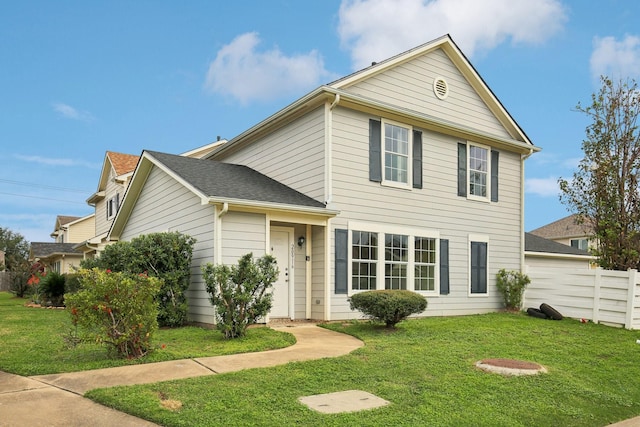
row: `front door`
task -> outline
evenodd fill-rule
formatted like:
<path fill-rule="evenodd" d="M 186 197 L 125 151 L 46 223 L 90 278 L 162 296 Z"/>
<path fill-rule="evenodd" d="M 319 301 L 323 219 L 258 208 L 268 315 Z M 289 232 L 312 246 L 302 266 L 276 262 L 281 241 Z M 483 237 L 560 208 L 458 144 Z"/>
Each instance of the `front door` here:
<path fill-rule="evenodd" d="M 293 275 L 291 269 L 291 257 L 293 241 L 293 229 L 282 227 L 273 227 L 271 230 L 271 253 L 276 259 L 279 270 L 279 276 L 273 287 L 273 304 L 269 316 L 277 318 L 290 318 L 290 313 L 289 309 L 290 301 L 290 286 L 293 286 Z"/>

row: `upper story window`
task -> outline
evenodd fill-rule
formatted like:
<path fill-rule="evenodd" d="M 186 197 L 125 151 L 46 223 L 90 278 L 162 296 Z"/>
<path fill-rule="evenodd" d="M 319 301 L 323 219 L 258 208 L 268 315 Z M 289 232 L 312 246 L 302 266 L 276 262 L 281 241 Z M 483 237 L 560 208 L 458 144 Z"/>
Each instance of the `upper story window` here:
<path fill-rule="evenodd" d="M 116 195 L 108 200 L 106 206 L 106 216 L 107 220 L 109 220 L 113 218 L 117 212 L 119 207 L 119 193 L 116 194 Z"/>
<path fill-rule="evenodd" d="M 487 186 L 488 180 L 489 161 L 488 156 L 489 150 L 484 147 L 469 144 L 468 169 L 469 191 L 469 195 L 483 198 L 487 198 L 488 194 L 488 190 Z"/>
<path fill-rule="evenodd" d="M 588 244 L 588 239 L 571 239 L 571 247 L 573 247 L 578 249 L 585 250 L 585 251 L 589 249 Z"/>
<path fill-rule="evenodd" d="M 499 175 L 498 171 L 499 159 L 499 152 L 486 146 L 468 142 L 468 143 L 458 143 L 458 195 L 471 199 L 485 201 L 498 202 Z"/>
<path fill-rule="evenodd" d="M 422 132 L 414 129 L 410 126 L 385 120 L 378 120 L 370 119 L 369 124 L 369 180 L 393 187 L 421 189 L 423 184 L 422 175 Z"/>
<path fill-rule="evenodd" d="M 410 157 L 409 153 L 410 141 L 410 128 L 384 122 L 384 181 L 388 181 L 407 185 L 410 168 Z"/>

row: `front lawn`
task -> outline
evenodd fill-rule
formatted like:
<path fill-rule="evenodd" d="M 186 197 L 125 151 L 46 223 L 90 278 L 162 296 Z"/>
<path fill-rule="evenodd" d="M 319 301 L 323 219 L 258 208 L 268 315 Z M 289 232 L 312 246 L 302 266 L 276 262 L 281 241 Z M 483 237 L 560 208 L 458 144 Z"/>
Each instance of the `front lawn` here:
<path fill-rule="evenodd" d="M 352 334 L 365 341 L 366 346 L 344 357 L 297 363 L 271 368 L 255 369 L 234 373 L 145 385 L 95 390 L 86 395 L 99 402 L 166 426 L 186 426 L 247 425 L 256 426 L 293 425 L 316 426 L 535 426 L 602 426 L 640 414 L 640 346 L 635 342 L 640 333 L 570 320 L 556 321 L 535 319 L 521 314 L 496 313 L 487 315 L 413 320 L 400 323 L 395 332 L 366 322 L 348 322 L 326 325 L 331 329 Z M 324 415 L 306 408 L 296 400 L 302 396 L 355 389 L 370 392 L 391 402 L 387 407 L 350 414 Z M 480 371 L 474 367 L 474 362 L 487 358 L 513 358 L 541 363 L 549 373 L 531 377 L 505 377 Z M 171 410 L 162 406 L 162 402 L 172 401 Z"/>
<path fill-rule="evenodd" d="M 27 300 L 18 298 L 7 292 L 0 292 L 0 370 L 21 375 L 35 375 L 77 371 L 139 363 L 145 363 L 190 358 L 259 351 L 286 347 L 295 343 L 295 338 L 290 334 L 262 327 L 250 328 L 245 338 L 231 341 L 225 340 L 219 331 L 197 327 L 186 327 L 158 330 L 155 336 L 155 351 L 138 360 L 112 359 L 104 347 L 96 344 L 85 343 L 72 347 L 67 339 L 72 330 L 69 313 L 62 309 L 49 309 L 24 307 Z"/>

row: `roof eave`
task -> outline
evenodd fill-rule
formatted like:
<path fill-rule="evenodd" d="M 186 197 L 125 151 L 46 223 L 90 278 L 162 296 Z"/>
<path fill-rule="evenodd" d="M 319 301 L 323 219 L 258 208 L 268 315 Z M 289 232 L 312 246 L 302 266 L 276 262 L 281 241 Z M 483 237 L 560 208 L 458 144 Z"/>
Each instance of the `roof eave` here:
<path fill-rule="evenodd" d="M 340 212 L 339 210 L 328 209 L 324 207 L 317 207 L 297 205 L 278 203 L 229 198 L 215 197 L 206 197 L 206 203 L 211 204 L 222 204 L 227 203 L 232 208 L 234 207 L 276 211 L 284 212 L 299 213 L 322 216 L 329 218 L 337 216 Z"/>

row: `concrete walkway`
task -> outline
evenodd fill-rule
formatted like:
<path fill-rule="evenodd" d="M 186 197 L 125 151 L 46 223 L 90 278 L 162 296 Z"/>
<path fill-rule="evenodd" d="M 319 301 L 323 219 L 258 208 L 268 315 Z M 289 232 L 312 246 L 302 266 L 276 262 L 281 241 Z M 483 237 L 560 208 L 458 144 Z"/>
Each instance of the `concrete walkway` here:
<path fill-rule="evenodd" d="M 97 388 L 148 383 L 201 376 L 260 367 L 269 367 L 296 361 L 301 361 L 345 355 L 364 345 L 361 341 L 353 337 L 321 328 L 309 323 L 292 326 L 277 326 L 273 328 L 294 334 L 297 341 L 294 345 L 283 349 L 254 353 L 180 360 L 69 373 L 33 376 L 27 378 L 0 371 L 0 426 L 28 426 L 32 427 L 47 426 L 92 426 L 101 427 L 114 426 L 123 427 L 154 426 L 154 424 L 103 406 L 82 397 L 88 390 Z"/>

